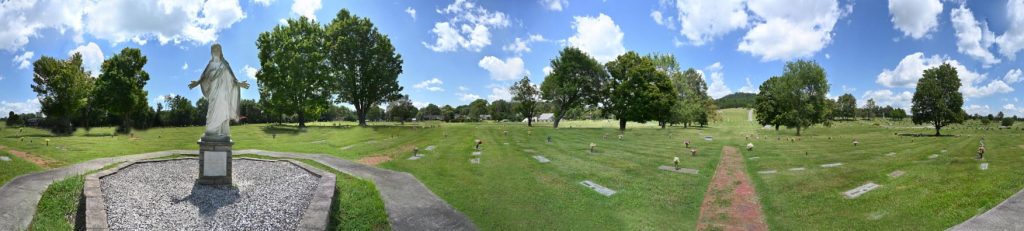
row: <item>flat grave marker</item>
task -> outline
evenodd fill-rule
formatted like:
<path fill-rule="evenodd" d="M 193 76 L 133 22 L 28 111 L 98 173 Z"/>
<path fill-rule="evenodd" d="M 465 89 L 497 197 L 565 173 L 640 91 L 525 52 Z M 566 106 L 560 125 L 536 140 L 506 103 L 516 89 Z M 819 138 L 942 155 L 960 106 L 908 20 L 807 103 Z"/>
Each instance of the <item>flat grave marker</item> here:
<path fill-rule="evenodd" d="M 980 169 L 983 170 L 987 170 L 989 167 L 989 163 L 981 163 L 979 166 Z"/>
<path fill-rule="evenodd" d="M 471 164 L 480 164 L 480 158 L 475 158 L 470 160 Z"/>
<path fill-rule="evenodd" d="M 765 170 L 763 171 L 758 171 L 759 174 L 774 174 L 778 172 L 775 170 Z"/>
<path fill-rule="evenodd" d="M 324 143 L 327 141 L 325 140 L 319 140 L 317 141 L 312 141 L 311 143 L 317 144 Z"/>
<path fill-rule="evenodd" d="M 905 174 L 905 172 L 901 170 L 897 170 L 888 174 L 889 177 L 893 178 L 897 178 Z"/>
<path fill-rule="evenodd" d="M 896 154 L 895 152 L 891 152 L 885 155 L 891 157 L 892 157 L 896 155 Z"/>
<path fill-rule="evenodd" d="M 429 151 L 433 151 L 436 147 L 433 145 L 429 145 L 431 146 L 427 146 L 424 150 Z"/>
<path fill-rule="evenodd" d="M 947 153 L 947 150 L 944 149 L 939 152 L 943 153 Z"/>
<path fill-rule="evenodd" d="M 748 158 L 750 160 L 756 160 L 760 158 L 759 156 L 757 156 Z"/>
<path fill-rule="evenodd" d="M 536 151 L 532 149 L 524 149 L 523 152 L 531 153 L 535 153 Z"/>
<path fill-rule="evenodd" d="M 940 155 L 936 154 L 935 154 L 928 156 L 928 159 L 935 159 Z"/>
<path fill-rule="evenodd" d="M 417 160 L 423 157 L 425 155 L 420 154 L 416 154 L 407 159 L 410 160 Z"/>
<path fill-rule="evenodd" d="M 580 182 L 580 184 L 584 186 L 592 189 L 600 194 L 607 196 L 611 196 L 618 192 L 616 192 L 616 191 L 597 184 L 589 180 L 585 180 Z"/>
<path fill-rule="evenodd" d="M 790 168 L 789 171 L 803 171 L 807 169 L 803 167 L 799 167 L 797 168 Z"/>
<path fill-rule="evenodd" d="M 709 141 L 713 141 L 713 137 L 711 136 L 706 136 L 705 135 L 704 140 Z"/>
<path fill-rule="evenodd" d="M 856 188 L 850 190 L 843 193 L 846 197 L 848 199 L 853 199 L 858 197 L 868 192 L 878 188 L 882 186 L 871 182 L 869 182 Z"/>
<path fill-rule="evenodd" d="M 820 166 L 824 168 L 828 168 L 837 167 L 843 165 L 842 163 L 831 163 L 829 164 L 824 164 Z"/>
<path fill-rule="evenodd" d="M 0 156 L 0 161 L 11 161 L 11 158 L 6 156 Z"/>
<path fill-rule="evenodd" d="M 536 155 L 532 157 L 537 160 L 540 163 L 548 163 L 551 161 L 544 156 Z"/>
<path fill-rule="evenodd" d="M 472 155 L 475 156 L 481 156 L 482 154 L 482 152 L 476 151 L 478 152 L 473 152 Z"/>
<path fill-rule="evenodd" d="M 350 145 L 340 148 L 340 150 L 347 150 L 352 148 L 357 145 L 352 144 L 354 145 Z"/>
<path fill-rule="evenodd" d="M 675 167 L 662 165 L 658 167 L 658 169 L 668 171 L 679 173 L 694 174 L 698 174 L 699 170 L 686 168 L 680 168 L 676 169 Z"/>

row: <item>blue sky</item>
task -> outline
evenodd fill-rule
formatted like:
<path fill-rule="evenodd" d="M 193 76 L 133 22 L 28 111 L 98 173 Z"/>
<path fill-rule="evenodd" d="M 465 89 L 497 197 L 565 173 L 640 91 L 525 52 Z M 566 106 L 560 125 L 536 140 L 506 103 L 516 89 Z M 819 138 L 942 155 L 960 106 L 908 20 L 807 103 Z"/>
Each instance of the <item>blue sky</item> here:
<path fill-rule="evenodd" d="M 84 53 L 87 69 L 97 70 L 100 62 L 126 47 L 140 48 L 150 61 L 145 68 L 152 76 L 147 86 L 152 106 L 167 95 L 181 95 L 196 100 L 202 93 L 187 88 L 188 81 L 197 79 L 209 58 L 209 46 L 214 42 L 223 44 L 225 56 L 241 80 L 256 81 L 249 76 L 260 66 L 254 41 L 260 32 L 268 31 L 284 19 L 307 15 L 327 24 L 342 7 L 373 21 L 380 31 L 388 35 L 405 61 L 399 83 L 420 107 L 428 103 L 460 105 L 477 98 L 508 99 L 507 86 L 527 74 L 536 84 L 542 82 L 549 63 L 564 46 L 577 46 L 603 62 L 631 49 L 643 54 L 655 52 L 673 54 L 683 67 L 702 70 L 715 98 L 734 92 L 753 92 L 761 82 L 774 75 L 779 75 L 786 60 L 813 59 L 826 69 L 833 97 L 846 93 L 854 94 L 860 104 L 872 97 L 881 104 L 907 108 L 921 70 L 946 62 L 954 63 L 960 73 L 967 112 L 984 114 L 1000 112 L 1024 116 L 1022 62 L 1024 52 L 1024 0 L 960 1 L 918 0 L 870 1 L 827 0 L 601 1 L 562 0 L 490 1 L 404 1 L 226 0 L 147 1 L 125 0 L 13 0 L 0 3 L 0 107 L 0 111 L 30 112 L 39 108 L 31 89 L 31 62 L 44 55 L 65 58 L 74 50 Z M 243 98 L 259 98 L 255 88 L 243 91 Z"/>

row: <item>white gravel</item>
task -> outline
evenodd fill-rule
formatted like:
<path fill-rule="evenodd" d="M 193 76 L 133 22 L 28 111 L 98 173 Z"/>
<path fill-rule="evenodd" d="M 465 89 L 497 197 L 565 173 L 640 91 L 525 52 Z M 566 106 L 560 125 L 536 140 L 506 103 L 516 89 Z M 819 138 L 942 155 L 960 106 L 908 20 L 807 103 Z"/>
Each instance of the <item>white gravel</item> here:
<path fill-rule="evenodd" d="M 318 177 L 290 163 L 249 160 L 233 160 L 233 177 L 234 187 L 201 185 L 195 184 L 198 174 L 198 160 L 188 159 L 159 162 L 140 163 L 132 165 L 101 179 L 101 185 L 107 207 L 108 220 L 111 230 L 292 230 L 296 229 L 317 185 Z"/>

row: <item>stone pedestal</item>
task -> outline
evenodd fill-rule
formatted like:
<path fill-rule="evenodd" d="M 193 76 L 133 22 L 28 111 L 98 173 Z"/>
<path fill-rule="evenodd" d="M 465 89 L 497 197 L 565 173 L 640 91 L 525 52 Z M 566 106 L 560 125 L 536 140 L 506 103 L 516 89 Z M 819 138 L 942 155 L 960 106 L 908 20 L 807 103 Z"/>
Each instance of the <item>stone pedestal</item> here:
<path fill-rule="evenodd" d="M 202 139 L 198 141 L 200 147 L 199 156 L 199 177 L 196 183 L 208 185 L 230 185 L 232 182 L 232 169 L 231 165 L 232 155 L 232 148 L 233 142 L 229 139 L 226 141 L 213 141 Z"/>

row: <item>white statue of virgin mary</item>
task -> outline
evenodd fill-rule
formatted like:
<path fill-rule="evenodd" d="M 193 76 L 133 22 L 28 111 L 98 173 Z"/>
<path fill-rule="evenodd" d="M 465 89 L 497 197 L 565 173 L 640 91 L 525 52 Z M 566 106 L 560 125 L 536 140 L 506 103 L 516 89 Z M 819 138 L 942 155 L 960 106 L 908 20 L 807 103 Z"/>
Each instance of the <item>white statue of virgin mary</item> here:
<path fill-rule="evenodd" d="M 202 139 L 209 141 L 230 141 L 230 136 L 229 131 L 230 121 L 239 119 L 240 88 L 244 88 L 248 89 L 249 85 L 246 81 L 240 82 L 237 81 L 229 64 L 223 57 L 220 44 L 214 44 L 211 49 L 212 57 L 198 81 L 192 81 L 189 85 L 190 90 L 198 85 L 201 86 L 202 93 L 209 103 L 206 118 L 206 127 L 204 135 Z"/>

